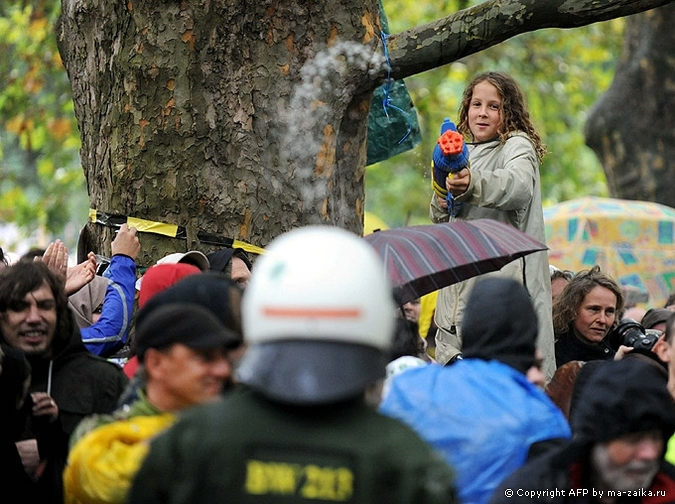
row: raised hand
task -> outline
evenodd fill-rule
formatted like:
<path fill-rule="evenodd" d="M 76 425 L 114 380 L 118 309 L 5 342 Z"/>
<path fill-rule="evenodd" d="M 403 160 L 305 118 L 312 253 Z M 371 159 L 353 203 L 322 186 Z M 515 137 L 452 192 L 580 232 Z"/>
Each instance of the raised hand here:
<path fill-rule="evenodd" d="M 141 247 L 140 242 L 137 236 L 137 230 L 133 227 L 129 227 L 126 223 L 121 225 L 120 229 L 118 230 L 117 235 L 111 244 L 112 255 L 120 254 L 128 256 L 135 261 L 140 253 Z"/>
<path fill-rule="evenodd" d="M 65 245 L 62 241 L 57 239 L 49 244 L 41 258 L 44 263 L 65 282 L 67 274 L 68 264 L 68 251 Z M 37 257 L 36 260 L 40 260 Z"/>
<path fill-rule="evenodd" d="M 86 260 L 75 266 L 67 268 L 66 285 L 66 294 L 69 296 L 76 292 L 93 280 L 97 270 L 96 256 L 93 252 L 89 252 Z"/>

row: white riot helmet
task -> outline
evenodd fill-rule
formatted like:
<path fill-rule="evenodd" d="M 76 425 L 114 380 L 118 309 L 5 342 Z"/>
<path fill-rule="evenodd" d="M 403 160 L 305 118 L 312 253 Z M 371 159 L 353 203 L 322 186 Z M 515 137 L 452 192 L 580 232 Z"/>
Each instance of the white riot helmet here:
<path fill-rule="evenodd" d="M 310 226 L 288 232 L 273 240 L 266 252 L 256 263 L 256 268 L 242 301 L 242 320 L 245 340 L 249 346 L 239 369 L 239 379 L 270 398 L 283 402 L 297 404 L 324 404 L 359 395 L 368 384 L 384 376 L 394 326 L 395 308 L 391 287 L 385 273 L 383 264 L 375 251 L 363 238 L 337 227 L 323 226 Z"/>

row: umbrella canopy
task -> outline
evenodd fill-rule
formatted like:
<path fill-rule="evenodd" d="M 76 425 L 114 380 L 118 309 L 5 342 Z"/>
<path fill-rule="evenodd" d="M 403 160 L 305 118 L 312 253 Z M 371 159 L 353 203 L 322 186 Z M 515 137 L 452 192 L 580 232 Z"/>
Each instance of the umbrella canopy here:
<path fill-rule="evenodd" d="M 399 302 L 403 304 L 439 289 L 481 274 L 498 270 L 511 261 L 534 252 L 546 250 L 546 246 L 510 225 L 488 219 L 479 219 L 470 221 L 457 221 L 428 225 L 404 227 L 375 232 L 364 237 L 377 251 L 384 261 L 386 271 L 392 283 Z"/>
<path fill-rule="evenodd" d="M 544 215 L 550 264 L 575 272 L 587 269 L 597 264 L 623 286 L 633 287 L 649 294 L 649 306 L 660 306 L 675 288 L 675 209 L 657 203 L 594 197 L 583 197 L 544 208 Z"/>

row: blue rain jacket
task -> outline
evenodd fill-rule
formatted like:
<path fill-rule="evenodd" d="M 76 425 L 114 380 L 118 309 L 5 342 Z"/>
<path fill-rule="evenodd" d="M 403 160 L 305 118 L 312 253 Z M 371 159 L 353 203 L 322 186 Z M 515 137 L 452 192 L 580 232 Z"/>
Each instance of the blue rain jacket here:
<path fill-rule="evenodd" d="M 393 378 L 389 392 L 379 406 L 382 413 L 401 420 L 410 426 L 433 447 L 440 451 L 456 473 L 455 484 L 462 504 L 485 504 L 501 481 L 526 462 L 531 444 L 546 440 L 570 438 L 571 432 L 566 418 L 542 390 L 528 382 L 522 373 L 496 360 L 465 359 L 448 366 L 431 365 L 409 370 Z"/>

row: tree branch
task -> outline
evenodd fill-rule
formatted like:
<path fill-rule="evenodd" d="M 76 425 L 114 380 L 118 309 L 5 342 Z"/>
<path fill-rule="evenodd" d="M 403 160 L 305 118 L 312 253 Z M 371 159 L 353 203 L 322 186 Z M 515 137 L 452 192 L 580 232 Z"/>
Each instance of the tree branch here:
<path fill-rule="evenodd" d="M 442 66 L 495 45 L 517 35 L 545 28 L 573 28 L 631 15 L 669 4 L 674 0 L 489 0 L 478 5 L 455 13 L 440 20 L 389 36 L 387 40 L 393 79 L 400 79 Z"/>

